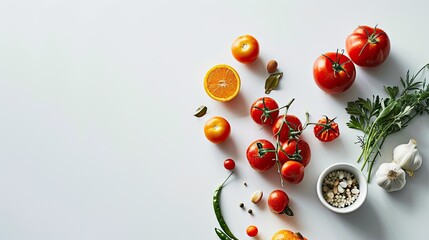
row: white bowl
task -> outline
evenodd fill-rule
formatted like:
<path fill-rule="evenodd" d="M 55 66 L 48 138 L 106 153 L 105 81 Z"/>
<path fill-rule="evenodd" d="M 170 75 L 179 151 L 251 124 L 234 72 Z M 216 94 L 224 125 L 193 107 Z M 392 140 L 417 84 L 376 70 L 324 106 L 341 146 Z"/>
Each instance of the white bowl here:
<path fill-rule="evenodd" d="M 364 202 L 367 196 L 368 187 L 366 178 L 360 170 L 353 165 L 348 163 L 336 163 L 326 168 L 320 175 L 317 182 L 317 194 L 319 199 L 324 206 L 333 211 L 339 213 L 348 213 L 354 211 L 360 207 Z M 331 205 L 324 199 L 322 189 L 322 185 L 325 178 L 329 173 L 337 170 L 341 170 L 349 172 L 355 176 L 359 185 L 359 190 L 360 190 L 358 198 L 354 202 L 348 206 L 343 208 L 335 207 Z"/>

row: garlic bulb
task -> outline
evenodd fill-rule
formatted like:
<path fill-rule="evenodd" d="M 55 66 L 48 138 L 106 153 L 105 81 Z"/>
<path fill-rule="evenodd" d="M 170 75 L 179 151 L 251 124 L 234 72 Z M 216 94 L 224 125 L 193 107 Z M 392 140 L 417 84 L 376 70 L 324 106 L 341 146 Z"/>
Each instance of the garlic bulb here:
<path fill-rule="evenodd" d="M 389 192 L 401 190 L 404 187 L 406 183 L 405 172 L 401 167 L 399 164 L 393 162 L 391 163 L 382 163 L 376 173 L 377 183 L 380 187 L 384 188 L 385 190 Z"/>
<path fill-rule="evenodd" d="M 401 144 L 396 147 L 393 152 L 393 162 L 397 163 L 398 164 L 412 176 L 413 175 L 413 171 L 417 170 L 422 164 L 422 156 L 419 152 L 417 148 L 416 141 L 415 139 L 410 139 L 410 141 L 406 144 Z"/>

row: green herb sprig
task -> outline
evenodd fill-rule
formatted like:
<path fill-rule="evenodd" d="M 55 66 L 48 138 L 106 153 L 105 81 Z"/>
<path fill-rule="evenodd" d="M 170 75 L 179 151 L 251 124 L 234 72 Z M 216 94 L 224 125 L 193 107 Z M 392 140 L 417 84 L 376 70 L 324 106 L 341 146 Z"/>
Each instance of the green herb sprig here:
<path fill-rule="evenodd" d="M 372 169 L 376 158 L 381 155 L 380 151 L 387 137 L 388 136 L 405 128 L 413 118 L 424 113 L 429 113 L 429 87 L 426 83 L 426 79 L 418 82 L 417 77 L 422 73 L 424 69 L 429 69 L 429 64 L 425 64 L 416 74 L 411 76 L 408 69 L 405 78 L 400 78 L 401 87 L 397 86 L 393 86 L 383 87 L 388 96 L 383 99 L 378 96 L 374 96 L 370 99 L 359 98 L 355 101 L 347 102 L 346 112 L 350 115 L 350 119 L 346 126 L 359 130 L 363 132 L 363 136 L 358 136 L 358 139 L 361 144 L 362 151 L 358 159 L 358 163 L 363 160 L 362 171 L 367 165 L 368 171 L 367 181 L 370 182 Z"/>

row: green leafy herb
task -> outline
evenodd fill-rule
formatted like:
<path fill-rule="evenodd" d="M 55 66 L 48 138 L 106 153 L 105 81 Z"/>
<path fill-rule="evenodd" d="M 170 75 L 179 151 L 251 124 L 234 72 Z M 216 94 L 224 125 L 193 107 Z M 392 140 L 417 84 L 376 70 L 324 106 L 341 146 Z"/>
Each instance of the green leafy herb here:
<path fill-rule="evenodd" d="M 391 134 L 397 132 L 406 127 L 413 118 L 426 112 L 429 114 L 429 88 L 425 80 L 421 81 L 416 80 L 419 75 L 425 68 L 429 69 L 429 64 L 427 64 L 411 77 L 408 70 L 404 79 L 400 77 L 401 87 L 393 86 L 383 87 L 389 97 L 383 99 L 378 96 L 374 96 L 370 99 L 359 98 L 355 101 L 347 103 L 346 111 L 350 115 L 350 119 L 346 126 L 363 132 L 363 136 L 358 136 L 358 139 L 361 144 L 362 150 L 361 154 L 358 159 L 358 163 L 363 159 L 362 171 L 367 165 L 368 171 L 368 182 L 370 181 L 372 168 L 376 158 L 380 155 L 380 151 L 386 138 Z"/>
<path fill-rule="evenodd" d="M 205 115 L 207 111 L 207 107 L 203 105 L 202 105 L 196 110 L 196 114 L 195 112 L 194 116 L 199 117 L 201 117 Z"/>
<path fill-rule="evenodd" d="M 276 89 L 279 83 L 280 78 L 284 75 L 283 74 L 282 72 L 277 72 L 279 73 L 274 73 L 269 75 L 265 82 L 265 93 L 268 94 L 273 90 Z"/>

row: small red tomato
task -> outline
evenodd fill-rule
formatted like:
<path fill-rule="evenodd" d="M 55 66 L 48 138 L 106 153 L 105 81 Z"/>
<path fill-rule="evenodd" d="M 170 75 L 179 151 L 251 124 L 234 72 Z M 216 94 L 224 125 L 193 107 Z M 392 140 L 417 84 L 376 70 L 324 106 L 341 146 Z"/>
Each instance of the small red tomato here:
<path fill-rule="evenodd" d="M 276 140 L 278 135 L 278 140 L 282 143 L 287 141 L 291 136 L 292 135 L 298 136 L 301 134 L 298 132 L 302 130 L 302 126 L 301 122 L 295 115 L 291 115 L 287 114 L 285 119 L 284 115 L 280 115 L 274 122 L 273 126 L 272 127 L 272 132 Z"/>
<path fill-rule="evenodd" d="M 231 49 L 233 55 L 236 60 L 240 62 L 245 64 L 253 62 L 256 60 L 259 54 L 259 44 L 257 40 L 252 36 L 248 35 L 244 35 L 237 38 L 233 43 Z"/>
<path fill-rule="evenodd" d="M 224 168 L 228 170 L 233 170 L 235 167 L 235 161 L 232 159 L 226 159 L 224 162 Z"/>
<path fill-rule="evenodd" d="M 352 34 L 347 37 L 346 44 L 346 50 L 352 61 L 357 65 L 365 67 L 375 67 L 381 65 L 388 58 L 390 51 L 390 41 L 388 35 L 381 29 L 376 27 L 362 26 L 358 26 Z"/>
<path fill-rule="evenodd" d="M 323 116 L 314 127 L 314 134 L 320 141 L 325 142 L 330 142 L 339 137 L 340 133 L 338 125 L 335 121 L 335 117 L 334 119 L 330 119 L 326 116 Z"/>
<path fill-rule="evenodd" d="M 253 237 L 257 236 L 258 232 L 258 228 L 256 227 L 257 226 L 251 225 L 247 227 L 246 232 L 249 237 Z"/>
<path fill-rule="evenodd" d="M 231 127 L 228 121 L 220 116 L 216 116 L 211 118 L 205 123 L 204 128 L 204 132 L 207 139 L 212 142 L 216 144 L 219 144 L 225 141 L 228 137 L 230 135 Z"/>
<path fill-rule="evenodd" d="M 304 140 L 299 139 L 299 140 L 294 139 L 290 139 L 289 141 L 283 143 L 281 148 L 278 149 L 278 158 L 281 164 L 283 164 L 289 161 L 293 160 L 301 162 L 301 164 L 305 167 L 308 165 L 311 159 L 311 150 L 309 144 Z"/>
<path fill-rule="evenodd" d="M 304 167 L 300 162 L 294 161 L 287 161 L 287 162 L 283 164 L 281 170 L 281 174 L 284 180 L 288 182 L 293 184 L 297 184 L 301 182 L 303 180 L 304 176 Z"/>
<path fill-rule="evenodd" d="M 277 118 L 279 114 L 278 108 L 279 108 L 277 102 L 273 99 L 269 97 L 264 97 L 257 99 L 252 105 L 250 111 L 250 115 L 252 119 L 253 119 L 255 123 L 263 125 L 272 125 Z"/>
<path fill-rule="evenodd" d="M 331 52 L 324 54 L 317 58 L 313 66 L 313 75 L 315 82 L 319 88 L 329 94 L 337 94 L 341 93 L 345 91 L 351 87 L 355 80 L 356 75 L 356 71 L 355 67 L 353 63 L 348 57 L 343 54 L 339 54 L 337 50 L 337 52 Z"/>
<path fill-rule="evenodd" d="M 262 172 L 266 171 L 271 168 L 275 165 L 275 148 L 273 144 L 267 140 L 263 139 L 259 139 L 250 144 L 246 151 L 246 156 L 251 167 L 257 171 Z"/>
<path fill-rule="evenodd" d="M 268 205 L 271 211 L 278 214 L 282 214 L 284 213 L 290 216 L 294 216 L 292 211 L 289 207 L 289 198 L 287 194 L 282 190 L 273 190 L 268 197 Z"/>

